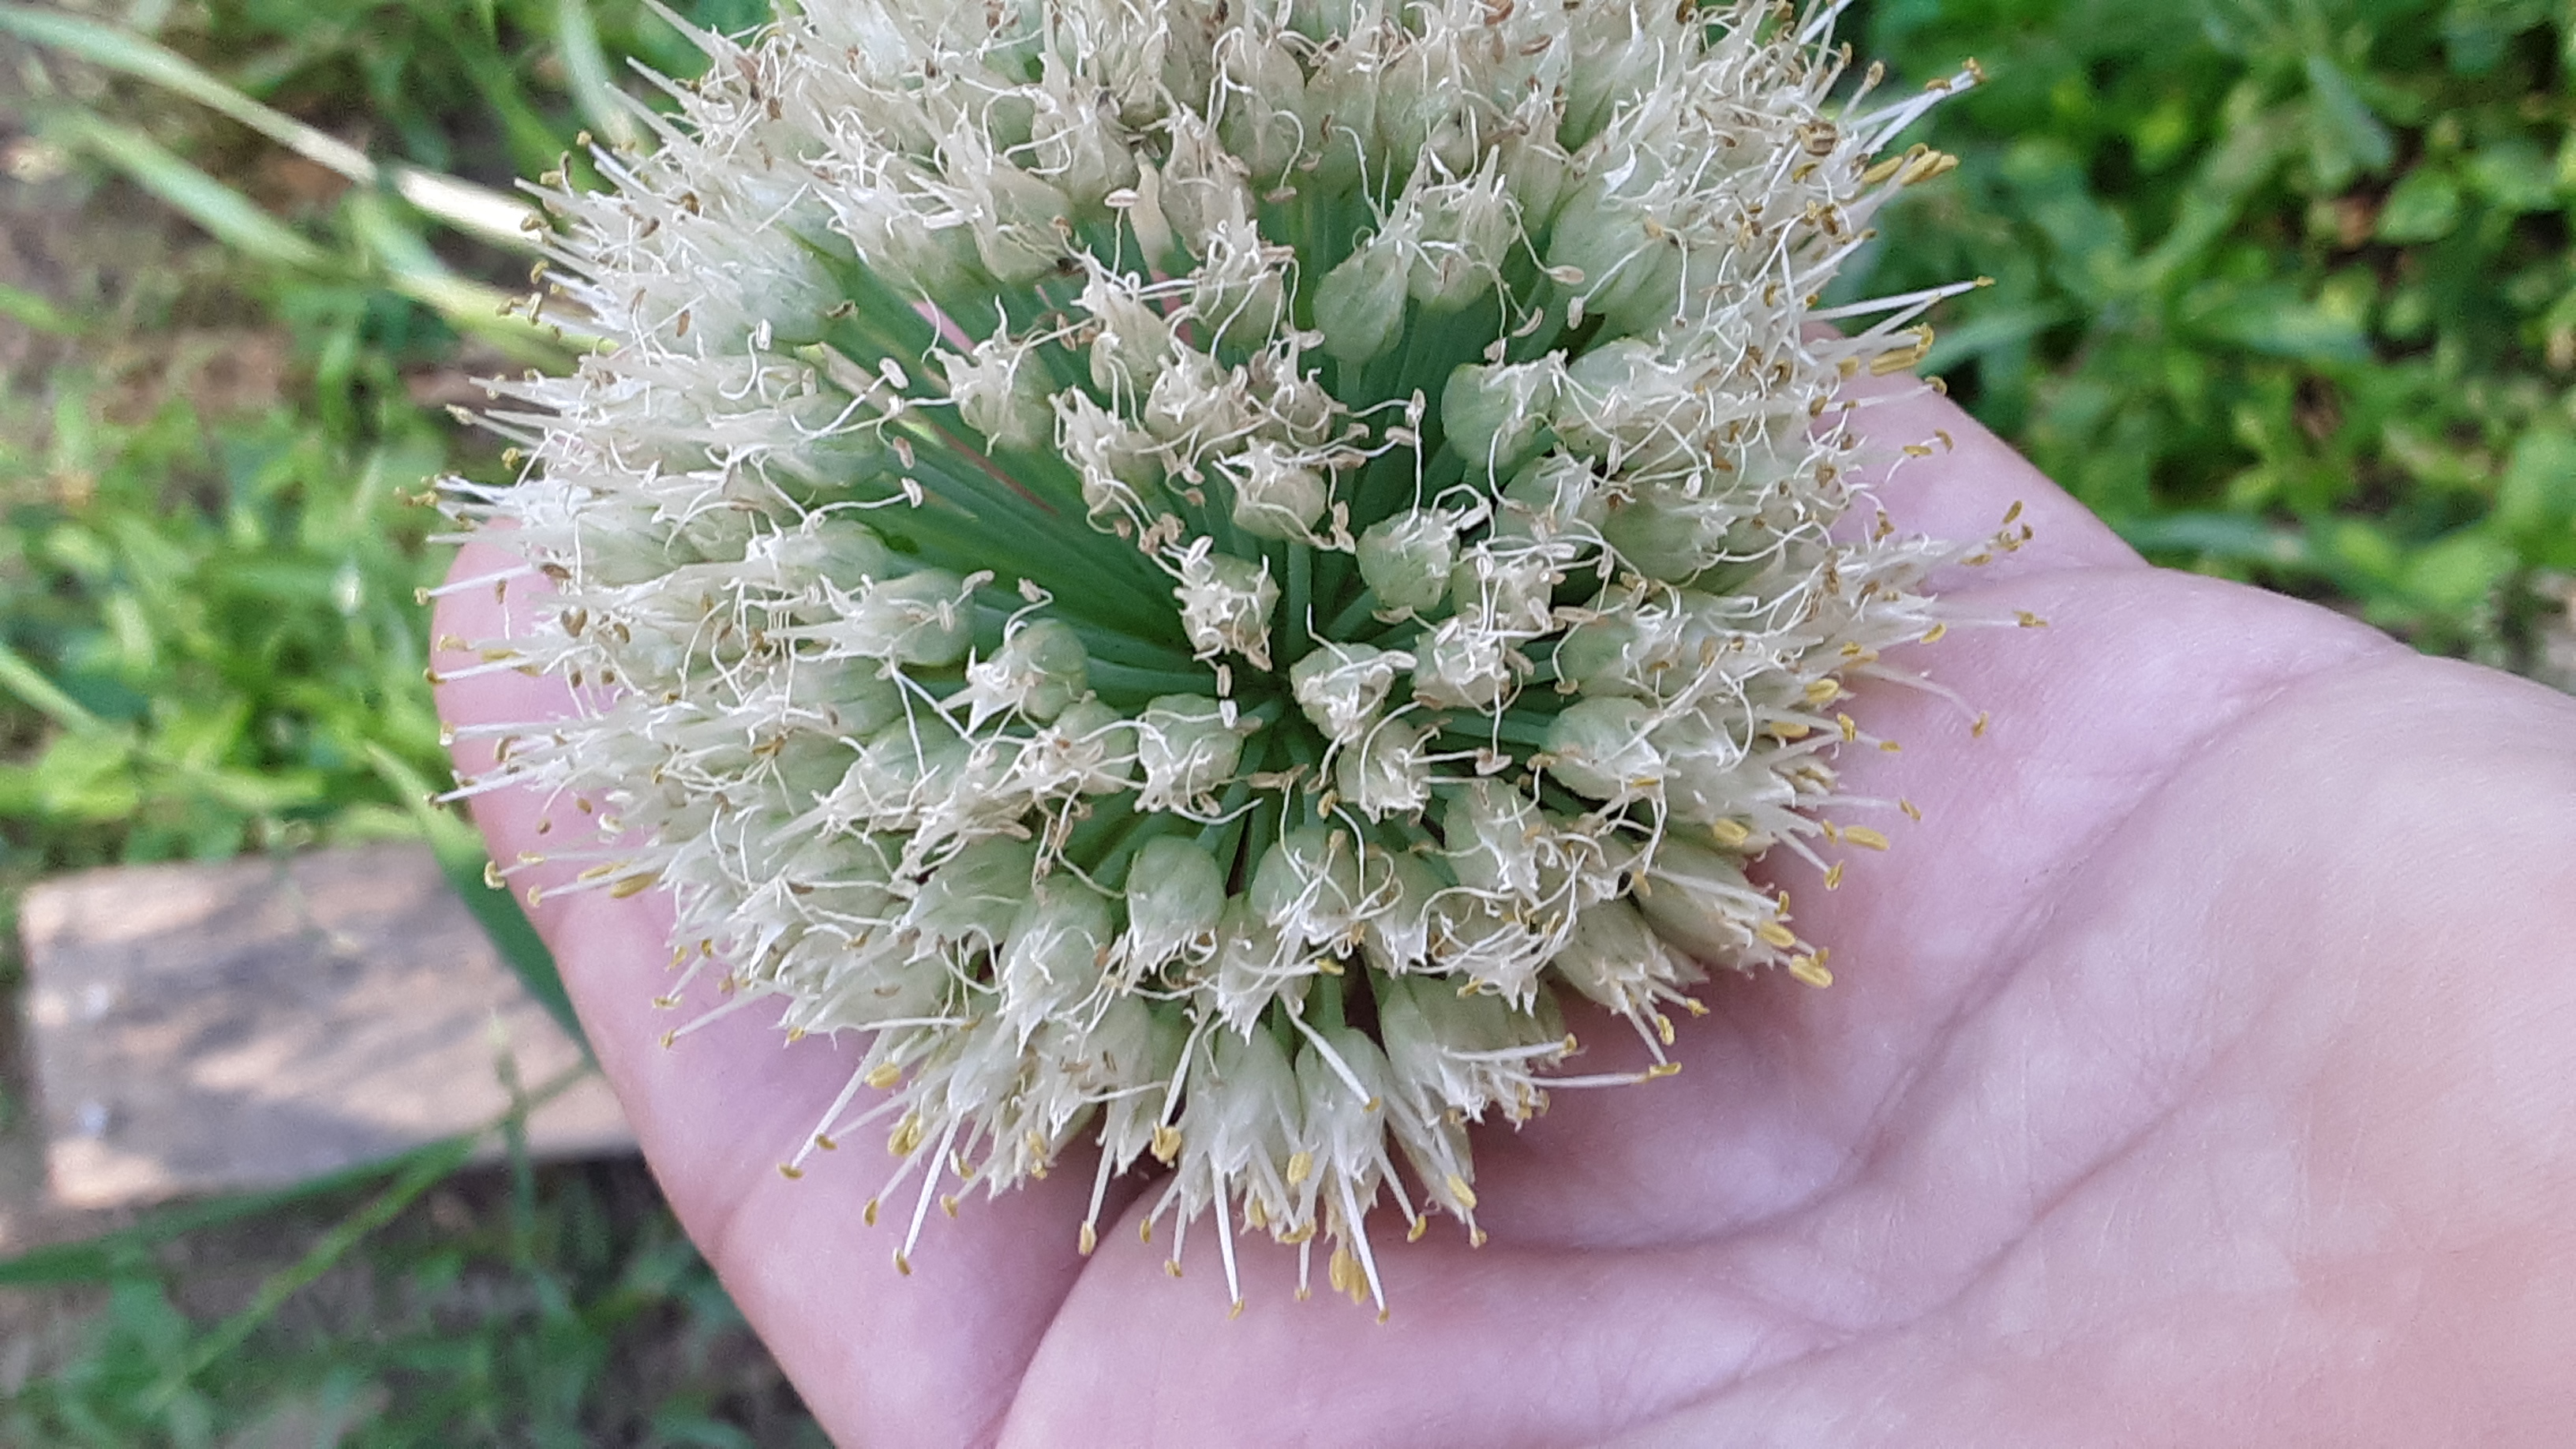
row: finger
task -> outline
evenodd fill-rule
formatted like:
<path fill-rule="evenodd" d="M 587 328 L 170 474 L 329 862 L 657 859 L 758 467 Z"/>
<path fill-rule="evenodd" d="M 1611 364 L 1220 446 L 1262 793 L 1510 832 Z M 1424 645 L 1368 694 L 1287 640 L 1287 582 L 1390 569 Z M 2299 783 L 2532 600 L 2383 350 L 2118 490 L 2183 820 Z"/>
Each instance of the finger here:
<path fill-rule="evenodd" d="M 855 1069 L 858 1051 L 819 1037 L 787 1045 L 763 1005 L 735 1012 L 662 1048 L 663 1036 L 725 1002 L 705 984 L 668 1010 L 653 1004 L 670 989 L 672 912 L 659 890 L 617 900 L 604 890 L 570 891 L 597 830 L 578 803 L 514 787 L 475 796 L 473 810 L 497 860 L 514 862 L 513 885 L 540 890 L 532 916 L 552 948 L 591 1042 L 675 1211 L 819 1417 L 844 1444 L 961 1444 L 989 1438 L 1045 1325 L 1083 1263 L 1073 1249 L 1091 1175 L 1071 1162 L 1050 1178 L 962 1209 L 953 1223 L 934 1205 L 907 1277 L 892 1259 L 917 1205 L 964 1190 L 952 1176 L 926 1200 L 915 1189 L 882 1206 L 877 1227 L 864 1226 L 868 1203 L 897 1165 L 880 1132 L 809 1159 L 803 1180 L 783 1178 L 778 1163 L 804 1143 Z M 503 671 L 448 679 L 437 693 L 451 728 L 564 718 L 574 707 L 563 681 Z M 505 585 L 467 590 L 442 600 L 436 627 L 442 643 L 508 638 L 528 627 L 540 580 L 524 573 Z M 514 556 L 485 544 L 462 552 L 450 577 L 467 579 L 510 571 Z M 493 741 L 471 733 L 457 744 L 459 767 L 470 775 L 490 766 Z M 475 656 L 447 650 L 437 667 L 462 675 Z"/>

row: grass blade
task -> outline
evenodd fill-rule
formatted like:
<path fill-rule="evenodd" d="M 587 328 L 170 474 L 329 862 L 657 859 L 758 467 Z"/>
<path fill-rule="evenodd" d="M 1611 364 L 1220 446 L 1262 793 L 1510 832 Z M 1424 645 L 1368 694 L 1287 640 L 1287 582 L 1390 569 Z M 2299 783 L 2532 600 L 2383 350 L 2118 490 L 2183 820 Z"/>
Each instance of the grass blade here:
<path fill-rule="evenodd" d="M 68 695 L 31 661 L 4 643 L 0 643 L 0 689 L 53 720 L 62 727 L 77 733 L 89 733 L 106 728 L 105 722 Z"/>
<path fill-rule="evenodd" d="M 161 1209 L 124 1228 L 80 1241 L 36 1247 L 0 1261 L 0 1289 L 22 1289 L 106 1282 L 141 1270 L 151 1250 L 186 1235 L 266 1213 L 293 1204 L 355 1188 L 403 1172 L 424 1158 L 446 1159 L 461 1140 L 470 1148 L 475 1136 L 445 1139 L 386 1160 L 352 1167 L 281 1188 Z"/>
<path fill-rule="evenodd" d="M 250 98 L 170 49 L 133 32 L 59 11 L 19 4 L 0 4 L 0 31 L 51 47 L 199 102 L 361 186 L 375 186 L 387 169 L 396 190 L 415 206 L 444 223 L 502 247 L 525 251 L 532 245 L 525 224 L 535 210 L 513 197 L 454 178 L 408 166 L 381 167 L 357 148 Z"/>
<path fill-rule="evenodd" d="M 33 331 L 61 337 L 77 337 L 84 330 L 79 320 L 62 311 L 46 298 L 15 286 L 0 283 L 0 317 L 5 317 Z"/>
<path fill-rule="evenodd" d="M 640 142 L 639 130 L 612 83 L 609 64 L 590 14 L 588 0 L 557 0 L 556 13 L 558 46 L 571 89 L 588 123 L 612 146 L 625 149 Z"/>
<path fill-rule="evenodd" d="M 167 150 L 136 129 L 80 113 L 54 117 L 45 127 L 68 145 L 92 152 L 233 248 L 272 263 L 310 269 L 326 267 L 330 258 L 316 244 L 273 218 L 245 196 Z"/>
<path fill-rule="evenodd" d="M 500 956 L 531 994 L 585 1051 L 589 1049 L 552 955 L 529 921 L 513 892 L 491 885 L 489 854 L 479 833 L 452 812 L 433 803 L 429 782 L 379 743 L 367 746 L 370 761 L 413 811 L 443 871 Z"/>

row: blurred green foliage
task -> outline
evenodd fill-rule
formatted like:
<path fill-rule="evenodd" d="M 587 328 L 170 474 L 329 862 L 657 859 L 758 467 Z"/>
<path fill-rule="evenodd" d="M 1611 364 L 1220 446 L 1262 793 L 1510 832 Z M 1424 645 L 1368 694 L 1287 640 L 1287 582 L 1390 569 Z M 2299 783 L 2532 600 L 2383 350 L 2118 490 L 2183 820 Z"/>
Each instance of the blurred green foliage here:
<path fill-rule="evenodd" d="M 1962 157 L 1960 170 L 1893 211 L 1864 287 L 1892 291 L 1983 273 L 1996 285 L 1950 305 L 1933 361 L 1973 410 L 2153 556 L 2338 601 L 2429 649 L 2524 663 L 2561 571 L 2576 567 L 2575 271 L 2567 225 L 2576 197 L 2576 103 L 2565 88 L 2576 10 L 2533 0 L 1878 0 L 1847 31 L 1862 53 L 1900 57 L 1909 84 L 1978 56 L 1989 82 L 1941 108 L 1919 138 Z"/>
<path fill-rule="evenodd" d="M 185 391 L 140 399 L 141 416 L 120 416 L 101 396 L 105 378 L 63 375 L 39 446 L 0 445 L 0 494 L 10 502 L 0 545 L 0 684 L 46 719 L 16 722 L 44 743 L 0 766 L 0 810 L 15 845 L 49 868 L 116 858 L 221 857 L 257 843 L 410 827 L 367 750 L 377 742 L 436 775 L 437 727 L 420 674 L 427 661 L 414 589 L 432 580 L 422 511 L 400 500 L 447 459 L 447 440 L 406 401 L 396 369 L 409 347 L 392 331 L 408 319 L 356 296 L 295 296 L 291 351 L 278 360 L 305 373 L 309 408 L 210 417 Z M 231 329 L 204 336 L 204 348 L 256 347 L 269 339 Z"/>

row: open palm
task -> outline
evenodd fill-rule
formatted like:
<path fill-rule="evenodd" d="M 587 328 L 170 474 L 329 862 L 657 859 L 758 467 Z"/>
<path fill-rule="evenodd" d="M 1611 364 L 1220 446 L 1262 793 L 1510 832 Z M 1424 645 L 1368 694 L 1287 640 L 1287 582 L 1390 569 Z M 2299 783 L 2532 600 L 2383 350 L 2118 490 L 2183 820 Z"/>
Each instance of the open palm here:
<path fill-rule="evenodd" d="M 1239 1319 L 1211 1270 L 1175 1282 L 1129 1224 L 1086 1260 L 1073 1247 L 1091 1172 L 1066 1170 L 934 1228 L 901 1278 L 888 1229 L 860 1221 L 891 1160 L 858 1143 L 787 1182 L 774 1170 L 849 1074 L 852 1048 L 782 1038 L 746 1013 L 660 1051 L 667 911 L 652 897 L 563 896 L 538 912 L 595 1044 L 675 1208 L 824 1422 L 847 1444 L 1220 1445 L 2559 1443 L 2576 1418 L 2576 709 L 2508 676 L 2415 656 L 2336 614 L 2253 590 L 2155 570 L 1948 404 L 1927 397 L 1868 414 L 1889 442 L 1950 432 L 1958 449 L 1908 466 L 1883 492 L 1902 527 L 1973 538 L 2020 500 L 2036 541 L 1948 591 L 1971 611 L 2045 616 L 2048 629 L 1958 631 L 1914 661 L 1992 717 L 1982 737 L 1945 701 L 1894 689 L 1861 702 L 1902 753 L 1846 752 L 1846 787 L 1919 806 L 1887 855 L 1859 854 L 1832 892 L 1805 867 L 1775 862 L 1804 936 L 1831 945 L 1838 985 L 1815 992 L 1782 977 L 1719 980 L 1678 1048 L 1681 1075 L 1631 1090 L 1565 1093 L 1531 1126 L 1478 1139 L 1483 1249 L 1448 1231 L 1381 1248 L 1391 1321 L 1329 1297 L 1293 1302 L 1293 1256 L 1253 1246 Z M 525 719 L 562 705 L 553 683 L 502 674 L 445 688 L 452 720 Z M 536 847 L 537 801 L 504 793 L 477 802 L 497 856 Z M 481 591 L 449 601 L 441 635 L 503 634 L 508 601 Z"/>

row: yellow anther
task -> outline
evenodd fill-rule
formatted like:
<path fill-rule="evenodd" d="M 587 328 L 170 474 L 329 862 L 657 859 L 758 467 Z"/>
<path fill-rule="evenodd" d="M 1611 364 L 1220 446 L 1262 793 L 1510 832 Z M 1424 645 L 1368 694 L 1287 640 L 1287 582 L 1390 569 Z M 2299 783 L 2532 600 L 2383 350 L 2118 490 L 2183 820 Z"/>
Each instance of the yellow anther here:
<path fill-rule="evenodd" d="M 1831 986 L 1833 978 L 1829 970 L 1811 956 L 1800 956 L 1790 961 L 1787 968 L 1790 974 L 1800 982 L 1814 988 L 1821 989 Z"/>
<path fill-rule="evenodd" d="M 1831 678 L 1819 678 L 1809 683 L 1804 690 L 1805 697 L 1810 704 L 1820 706 L 1838 698 L 1843 692 L 1839 683 Z"/>
<path fill-rule="evenodd" d="M 1958 167 L 1959 159 L 1956 155 L 1934 151 L 1928 152 L 1909 161 L 1903 168 L 1898 178 L 1900 185 L 1913 186 L 1937 178 Z"/>
<path fill-rule="evenodd" d="M 1900 156 L 1889 158 L 1873 165 L 1863 172 L 1862 178 L 1863 184 L 1874 186 L 1891 178 L 1928 153 L 1929 147 L 1917 143 Z"/>
<path fill-rule="evenodd" d="M 1676 1042 L 1676 1030 L 1670 1018 L 1658 1012 L 1653 1018 L 1658 1036 L 1663 1045 L 1670 1046 Z"/>
<path fill-rule="evenodd" d="M 1848 743 L 1855 742 L 1859 736 L 1856 721 L 1846 713 L 1837 713 L 1836 724 L 1844 742 Z"/>
<path fill-rule="evenodd" d="M 873 1198 L 865 1202 L 862 1215 L 863 1225 L 873 1227 L 878 1220 L 879 1208 L 879 1201 Z"/>
<path fill-rule="evenodd" d="M 1644 1074 L 1645 1079 L 1652 1080 L 1667 1078 L 1678 1074 L 1682 1069 L 1682 1063 L 1669 1061 L 1657 1064 L 1647 1069 Z"/>
<path fill-rule="evenodd" d="M 2026 628 L 2042 628 L 2047 627 L 2047 621 L 2039 615 L 2026 610 L 2016 611 L 2016 617 L 2020 626 Z"/>
<path fill-rule="evenodd" d="M 946 1216 L 952 1219 L 958 1216 L 959 1201 L 954 1195 L 942 1194 L 939 1199 L 939 1205 Z"/>
<path fill-rule="evenodd" d="M 925 1136 L 924 1124 L 918 1114 L 907 1114 L 889 1138 L 888 1151 L 898 1157 L 907 1156 L 920 1146 Z"/>
<path fill-rule="evenodd" d="M 1292 1154 L 1286 1165 L 1286 1181 L 1290 1186 L 1301 1184 L 1313 1169 L 1313 1158 L 1311 1152 L 1301 1150 Z"/>
<path fill-rule="evenodd" d="M 1453 1173 L 1447 1176 L 1446 1185 L 1453 1199 L 1463 1210 L 1472 1212 L 1477 1205 L 1477 1199 L 1470 1186 L 1460 1175 Z"/>
<path fill-rule="evenodd" d="M 1882 851 L 1889 848 L 1889 841 L 1883 834 L 1873 828 L 1854 826 L 1843 827 L 1842 835 L 1845 842 L 1869 849 Z"/>
<path fill-rule="evenodd" d="M 1777 948 L 1787 949 L 1797 945 L 1797 938 L 1790 930 L 1776 921 L 1766 921 L 1756 928 L 1756 934 L 1764 941 Z"/>
<path fill-rule="evenodd" d="M 1838 889 L 1842 881 L 1844 872 L 1844 862 L 1836 861 L 1827 871 L 1823 879 L 1824 887 L 1829 890 Z"/>
<path fill-rule="evenodd" d="M 1811 732 L 1811 727 L 1803 723 L 1794 721 L 1775 721 L 1765 727 L 1765 732 L 1781 742 L 1793 742 L 1803 738 Z"/>
<path fill-rule="evenodd" d="M 1081 1255 L 1087 1257 L 1093 1254 L 1097 1247 L 1097 1234 L 1093 1222 L 1086 1221 L 1080 1225 L 1078 1236 L 1078 1250 Z"/>
<path fill-rule="evenodd" d="M 1731 819 L 1721 819 L 1711 823 L 1710 832 L 1720 845 L 1729 848 L 1740 848 L 1751 839 L 1752 832 L 1746 825 Z"/>
<path fill-rule="evenodd" d="M 816 1133 L 812 1140 L 815 1146 L 820 1150 L 828 1152 L 837 1151 L 839 1147 L 838 1140 L 822 1133 Z"/>
<path fill-rule="evenodd" d="M 903 1069 L 895 1063 L 887 1062 L 870 1069 L 863 1078 L 864 1084 L 871 1088 L 881 1090 L 889 1088 L 899 1083 L 903 1075 Z"/>
<path fill-rule="evenodd" d="M 1921 643 L 1935 643 L 1944 638 L 1948 630 L 1947 622 L 1936 622 L 1921 638 Z"/>
<path fill-rule="evenodd" d="M 623 899 L 632 897 L 652 887 L 659 879 L 656 875 L 648 873 L 630 876 L 618 881 L 609 888 L 611 898 Z"/>
<path fill-rule="evenodd" d="M 1176 1280 L 1183 1277 L 1183 1270 L 1181 1264 L 1175 1259 L 1167 1259 L 1163 1266 L 1167 1275 Z"/>
<path fill-rule="evenodd" d="M 1428 1219 L 1417 1215 L 1409 1221 L 1405 1240 L 1409 1243 L 1419 1241 L 1428 1229 Z"/>
<path fill-rule="evenodd" d="M 1923 818 L 1921 810 L 1908 799 L 1900 797 L 1898 804 L 1901 811 L 1907 815 L 1910 819 L 1919 823 Z"/>
<path fill-rule="evenodd" d="M 1980 712 L 1972 725 L 1972 738 L 1982 738 L 1986 732 L 1990 721 L 1990 714 L 1986 712 Z"/>
<path fill-rule="evenodd" d="M 912 1269 L 907 1256 L 899 1250 L 894 1256 L 894 1263 L 900 1275 L 907 1277 L 911 1275 Z"/>
<path fill-rule="evenodd" d="M 1178 1129 L 1168 1124 L 1159 1124 L 1154 1128 L 1149 1144 L 1149 1149 L 1156 1158 L 1167 1165 L 1175 1161 L 1182 1148 L 1182 1135 Z"/>
<path fill-rule="evenodd" d="M 778 1170 L 784 1178 L 793 1181 L 802 1179 L 804 1175 L 803 1171 L 791 1163 L 781 1163 Z"/>

